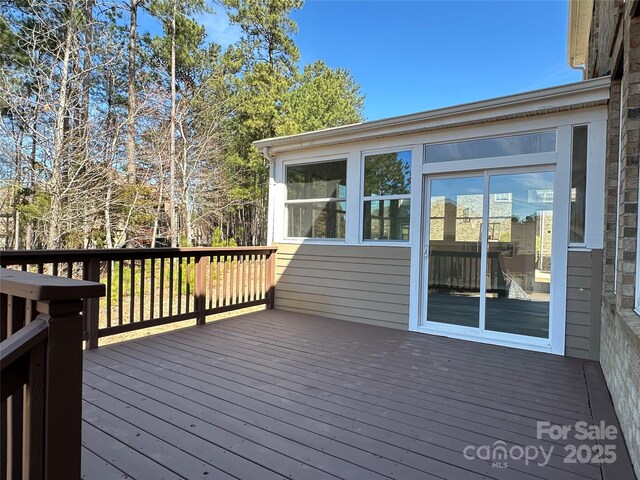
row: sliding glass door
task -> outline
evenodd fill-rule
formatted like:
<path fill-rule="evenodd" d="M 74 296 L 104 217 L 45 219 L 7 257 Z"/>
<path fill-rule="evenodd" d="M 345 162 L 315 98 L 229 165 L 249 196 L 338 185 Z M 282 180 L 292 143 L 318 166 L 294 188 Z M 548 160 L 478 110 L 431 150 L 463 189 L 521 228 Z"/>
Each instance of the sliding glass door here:
<path fill-rule="evenodd" d="M 434 322 L 472 327 L 479 327 L 480 317 L 480 299 L 482 270 L 481 266 L 482 248 L 481 236 L 483 215 L 483 198 L 484 180 L 482 176 L 434 179 L 431 181 L 430 200 L 428 283 L 427 319 Z"/>
<path fill-rule="evenodd" d="M 554 173 L 550 171 L 523 173 L 490 173 L 430 178 L 428 184 L 424 274 L 425 304 L 423 324 L 441 330 L 483 336 L 514 335 L 544 339 L 549 337 L 551 251 L 553 223 L 553 193 Z"/>

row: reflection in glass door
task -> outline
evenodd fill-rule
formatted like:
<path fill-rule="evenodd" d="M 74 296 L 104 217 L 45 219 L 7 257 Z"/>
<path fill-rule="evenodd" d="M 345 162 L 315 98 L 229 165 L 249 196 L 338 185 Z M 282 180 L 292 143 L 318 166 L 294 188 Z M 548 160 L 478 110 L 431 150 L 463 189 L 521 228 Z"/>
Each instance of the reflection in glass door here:
<path fill-rule="evenodd" d="M 481 176 L 436 178 L 429 180 L 429 216 L 426 311 L 426 322 L 453 329 L 464 327 L 476 328 L 478 335 L 497 333 L 543 338 L 549 337 L 549 322 L 551 255 L 553 215 L 553 172 L 534 172 L 530 173 L 485 175 Z"/>
<path fill-rule="evenodd" d="M 427 315 L 428 321 L 472 327 L 479 327 L 481 268 L 481 231 L 483 215 L 483 191 L 484 179 L 481 175 L 476 177 L 435 179 L 431 180 L 430 197 L 429 250 Z"/>
<path fill-rule="evenodd" d="M 547 338 L 549 331 L 549 311 L 553 207 L 553 172 L 502 175 L 489 176 L 489 224 L 487 256 L 488 260 L 486 276 L 487 288 L 485 322 L 486 330 L 536 337 Z"/>

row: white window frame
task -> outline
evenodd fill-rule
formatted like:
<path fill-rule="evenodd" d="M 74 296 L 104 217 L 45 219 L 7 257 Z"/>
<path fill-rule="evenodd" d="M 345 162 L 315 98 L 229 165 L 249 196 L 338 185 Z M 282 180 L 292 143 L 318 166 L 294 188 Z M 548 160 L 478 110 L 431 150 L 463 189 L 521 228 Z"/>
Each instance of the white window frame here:
<path fill-rule="evenodd" d="M 452 140 L 432 142 L 426 142 L 423 146 L 424 151 L 423 160 L 425 166 L 432 166 L 433 170 L 442 170 L 436 167 L 439 163 L 443 163 L 453 168 L 457 171 L 456 164 L 460 162 L 464 162 L 463 170 L 469 170 L 465 164 L 483 162 L 486 160 L 493 160 L 505 158 L 510 159 L 515 157 L 520 158 L 528 158 L 533 155 L 556 155 L 558 148 L 558 136 L 556 127 L 539 128 L 514 132 L 503 132 L 495 135 L 490 134 L 478 136 L 473 136 L 456 140 Z M 450 160 L 438 162 L 429 162 L 426 153 L 427 147 L 441 145 L 469 142 L 474 141 L 489 140 L 507 138 L 536 134 L 542 134 L 545 133 L 555 133 L 555 143 L 554 150 L 546 152 L 512 154 L 496 156 L 478 157 L 463 159 Z M 512 164 L 513 162 L 505 160 L 504 164 Z"/>
<path fill-rule="evenodd" d="M 586 122 L 587 123 L 577 123 L 571 125 L 571 138 L 570 171 L 569 205 L 571 205 L 572 201 L 571 199 L 573 187 L 573 177 L 574 151 L 573 147 L 574 143 L 574 132 L 576 127 L 587 126 L 587 148 L 586 157 L 585 180 L 585 193 L 583 238 L 583 242 L 571 242 L 570 240 L 568 245 L 570 249 L 580 250 L 580 249 L 584 250 L 588 248 L 587 241 L 587 230 L 589 221 L 588 217 L 589 203 L 588 199 L 590 174 L 589 169 L 590 165 L 589 160 L 589 145 L 592 127 L 590 123 Z M 571 206 L 570 209 L 569 223 L 571 221 Z"/>
<path fill-rule="evenodd" d="M 606 141 L 607 121 L 603 119 L 587 119 L 586 121 L 571 123 L 571 144 L 573 148 L 573 127 L 587 125 L 587 158 L 584 242 L 580 243 L 572 242 L 568 244 L 569 251 L 587 251 L 604 248 L 604 232 L 606 176 Z M 571 200 L 571 188 L 568 195 Z"/>
<path fill-rule="evenodd" d="M 347 155 L 332 156 L 334 155 L 325 158 L 311 159 L 300 159 L 283 162 L 282 167 L 282 178 L 283 192 L 282 205 L 283 209 L 282 216 L 282 236 L 283 240 L 291 242 L 303 242 L 309 240 L 316 242 L 329 243 L 338 243 L 343 244 L 347 242 L 348 235 L 349 223 L 347 216 L 349 191 L 349 160 Z M 291 166 L 301 166 L 322 163 L 338 162 L 339 161 L 344 161 L 346 170 L 346 179 L 347 183 L 345 191 L 345 197 L 337 197 L 289 200 L 287 197 L 288 192 L 287 187 L 287 168 Z M 302 237 L 296 237 L 288 236 L 288 212 L 287 205 L 294 204 L 315 203 L 314 202 L 345 202 L 345 238 Z"/>
<path fill-rule="evenodd" d="M 435 164 L 421 163 L 420 168 L 424 185 L 422 187 L 422 203 L 428 196 L 428 179 L 437 174 L 453 176 L 463 172 L 489 171 L 495 169 L 500 169 L 504 172 L 523 172 L 539 170 L 554 170 L 554 237 L 567 240 L 554 242 L 552 254 L 554 261 L 552 268 L 552 277 L 554 281 L 551 291 L 551 303 L 549 333 L 549 338 L 537 342 L 534 340 L 525 344 L 517 344 L 507 337 L 483 340 L 473 336 L 473 341 L 490 343 L 564 355 L 565 343 L 566 319 L 567 270 L 570 190 L 570 162 L 559 160 L 569 158 L 571 150 L 571 123 L 578 123 L 571 117 L 558 121 L 547 115 L 542 118 L 518 121 L 518 131 L 514 133 L 512 124 L 500 124 L 486 128 L 479 127 L 481 135 L 473 134 L 478 130 L 471 128 L 468 135 L 456 135 L 455 140 L 504 136 L 508 136 L 517 133 L 556 130 L 556 152 L 487 158 L 476 161 L 461 160 Z M 425 300 L 422 296 L 426 290 L 422 286 L 423 281 L 424 259 L 428 252 L 425 240 L 428 236 L 428 218 L 422 220 L 421 231 L 412 242 L 412 272 L 420 272 L 418 286 L 413 285 L 412 295 L 410 299 L 410 313 L 418 315 L 410 318 L 409 331 L 425 331 L 423 323 Z M 455 132 L 444 132 L 432 136 L 431 144 L 448 142 Z M 590 124 L 594 120 L 599 120 L 602 113 L 598 112 L 593 119 L 583 117 L 579 120 Z M 415 169 L 412 186 L 416 184 Z M 424 206 L 422 212 L 428 211 L 429 206 Z M 445 336 L 453 336 L 449 332 Z M 435 333 L 431 330 L 427 333 Z"/>
<path fill-rule="evenodd" d="M 413 185 L 413 174 L 414 150 L 413 146 L 402 146 L 371 150 L 362 150 L 360 155 L 359 170 L 359 201 L 358 232 L 359 244 L 368 245 L 393 246 L 411 246 L 411 219 L 413 207 L 413 202 L 411 202 Z M 408 151 L 411 156 L 410 165 L 410 190 L 408 194 L 376 196 L 364 196 L 365 180 L 365 161 L 366 157 L 391 153 L 399 153 Z M 364 239 L 364 201 L 384 201 L 386 200 L 410 200 L 409 227 L 409 238 L 406 240 Z"/>

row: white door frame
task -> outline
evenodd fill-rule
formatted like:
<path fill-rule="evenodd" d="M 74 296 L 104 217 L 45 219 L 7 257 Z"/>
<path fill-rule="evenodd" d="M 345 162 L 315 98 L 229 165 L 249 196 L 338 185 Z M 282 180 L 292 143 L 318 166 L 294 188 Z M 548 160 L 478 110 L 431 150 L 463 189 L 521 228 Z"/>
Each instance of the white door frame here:
<path fill-rule="evenodd" d="M 524 349 L 564 355 L 565 343 L 567 268 L 570 197 L 570 161 L 556 161 L 570 158 L 571 126 L 557 127 L 557 141 L 555 154 L 543 154 L 527 155 L 526 162 L 520 157 L 515 158 L 483 159 L 474 161 L 474 169 L 461 167 L 453 162 L 444 162 L 437 166 L 438 173 L 433 165 L 414 164 L 414 178 L 422 177 L 422 182 L 414 182 L 414 187 L 419 185 L 412 197 L 412 204 L 421 206 L 413 209 L 419 219 L 412 220 L 412 229 L 417 222 L 420 234 L 412 237 L 410 330 L 420 332 Z M 479 328 L 446 325 L 442 329 L 430 322 L 425 326 L 427 289 L 423 285 L 428 266 L 428 258 L 429 198 L 429 179 L 434 178 L 484 176 L 485 188 L 491 174 L 532 173 L 537 171 L 554 171 L 553 233 L 549 323 L 549 338 L 543 339 L 499 332 L 479 334 Z M 486 247 L 488 224 L 483 221 L 482 232 L 483 252 Z M 481 270 L 486 271 L 486 258 L 482 259 Z M 481 291 L 485 281 L 483 274 L 481 280 Z M 485 309 L 485 302 L 480 301 L 481 309 Z M 488 204 L 488 194 L 484 200 Z M 481 313 L 480 320 L 485 319 Z"/>

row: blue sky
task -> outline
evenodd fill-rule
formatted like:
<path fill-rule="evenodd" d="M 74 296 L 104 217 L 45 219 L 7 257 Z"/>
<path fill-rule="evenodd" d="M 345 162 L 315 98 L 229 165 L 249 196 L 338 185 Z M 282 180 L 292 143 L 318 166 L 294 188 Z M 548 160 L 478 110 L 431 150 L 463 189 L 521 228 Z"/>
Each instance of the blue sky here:
<path fill-rule="evenodd" d="M 581 76 L 580 72 L 569 68 L 566 61 L 568 0 L 546 1 L 390 1 L 307 0 L 302 9 L 291 15 L 300 28 L 295 40 L 300 50 L 302 65 L 323 59 L 332 68 L 342 67 L 349 70 L 365 95 L 365 117 L 370 120 L 421 111 L 579 81 Z M 217 6 L 218 13 L 201 16 L 198 20 L 206 26 L 211 39 L 225 46 L 233 42 L 240 36 L 237 27 L 229 25 L 225 14 Z"/>

